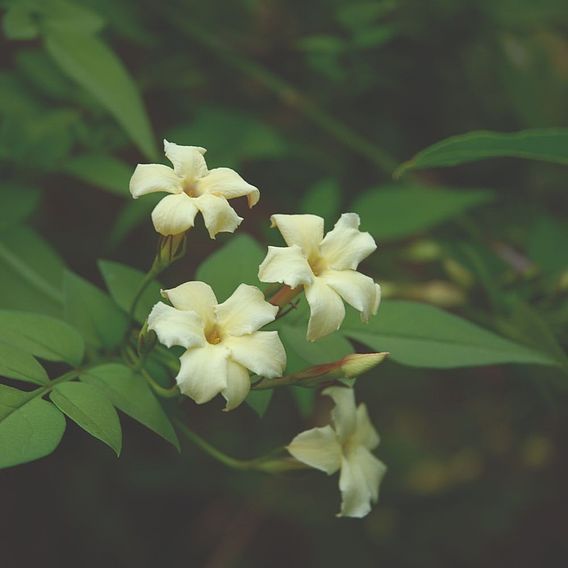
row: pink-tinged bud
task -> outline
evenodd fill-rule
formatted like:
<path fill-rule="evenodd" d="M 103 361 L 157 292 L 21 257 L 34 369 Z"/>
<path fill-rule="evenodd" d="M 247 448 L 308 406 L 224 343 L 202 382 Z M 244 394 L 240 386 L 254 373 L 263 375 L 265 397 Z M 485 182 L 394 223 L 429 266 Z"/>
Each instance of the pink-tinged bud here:
<path fill-rule="evenodd" d="M 379 352 L 381 353 L 353 354 L 344 357 L 341 361 L 341 366 L 340 368 L 344 378 L 354 378 L 370 370 L 382 362 L 390 354 L 387 352 Z"/>

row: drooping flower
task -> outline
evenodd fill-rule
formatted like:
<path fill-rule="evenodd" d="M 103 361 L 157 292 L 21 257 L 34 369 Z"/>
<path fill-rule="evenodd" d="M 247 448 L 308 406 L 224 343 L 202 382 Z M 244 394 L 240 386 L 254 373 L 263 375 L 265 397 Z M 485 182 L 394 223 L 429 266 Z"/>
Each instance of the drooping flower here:
<path fill-rule="evenodd" d="M 208 170 L 204 157 L 206 150 L 200 147 L 178 145 L 164 140 L 164 150 L 167 157 L 173 164 L 173 168 L 160 164 L 138 164 L 130 181 L 130 192 L 135 199 L 148 193 L 165 192 L 170 194 L 162 199 L 153 210 L 152 219 L 156 231 L 164 236 L 180 234 L 193 227 L 196 214 L 200 210 L 211 239 L 219 232 L 234 232 L 242 220 L 226 200 L 247 195 L 249 208 L 253 206 L 259 201 L 259 190 L 245 181 L 238 173 L 229 168 L 222 167 Z"/>
<path fill-rule="evenodd" d="M 376 244 L 371 234 L 359 231 L 360 218 L 356 213 L 344 213 L 331 231 L 324 236 L 324 219 L 315 215 L 275 215 L 271 217 L 272 225 L 280 230 L 288 247 L 268 247 L 268 254 L 259 267 L 259 279 L 263 282 L 279 282 L 294 288 L 303 285 L 311 313 L 306 337 L 312 341 L 336 331 L 340 326 L 345 316 L 343 300 L 361 312 L 361 318 L 365 321 L 377 312 L 380 300 L 380 287 L 371 278 L 356 271 L 358 264 L 376 249 Z"/>
<path fill-rule="evenodd" d="M 245 399 L 250 389 L 250 372 L 272 379 L 281 375 L 286 363 L 286 354 L 276 331 L 258 331 L 261 327 L 274 320 L 278 308 L 265 301 L 262 292 L 253 286 L 241 284 L 227 300 L 219 305 L 211 286 L 195 280 L 161 292 L 172 303 L 173 307 L 161 302 L 155 305 L 148 318 L 148 328 L 155 331 L 160 342 L 168 347 L 181 346 L 187 349 L 180 359 L 181 366 L 176 380 L 181 392 L 199 404 L 208 402 L 220 392 L 227 401 L 226 410 L 234 409 Z"/>
<path fill-rule="evenodd" d="M 322 392 L 331 397 L 335 404 L 332 414 L 332 424 L 306 431 L 296 436 L 287 448 L 291 455 L 299 461 L 331 475 L 340 470 L 339 486 L 342 497 L 341 509 L 337 516 L 355 517 L 360 518 L 368 514 L 371 508 L 371 503 L 377 503 L 380 483 L 386 471 L 386 466 L 370 452 L 379 445 L 379 436 L 369 419 L 366 407 L 363 403 L 356 407 L 353 389 L 342 387 L 329 387 Z"/>

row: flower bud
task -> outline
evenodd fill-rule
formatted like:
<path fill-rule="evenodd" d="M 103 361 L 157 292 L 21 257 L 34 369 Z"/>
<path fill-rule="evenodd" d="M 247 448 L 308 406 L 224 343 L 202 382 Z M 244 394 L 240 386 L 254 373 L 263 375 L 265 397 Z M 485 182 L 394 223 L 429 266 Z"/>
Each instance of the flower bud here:
<path fill-rule="evenodd" d="M 180 234 L 165 236 L 160 236 L 158 243 L 158 249 L 152 269 L 162 270 L 180 258 L 185 254 L 186 244 L 186 233 L 180 233 Z"/>
<path fill-rule="evenodd" d="M 143 326 L 138 335 L 137 348 L 139 355 L 144 355 L 152 351 L 155 346 L 157 341 L 157 337 L 156 333 L 152 330 L 148 329 L 148 325 L 147 320 Z"/>

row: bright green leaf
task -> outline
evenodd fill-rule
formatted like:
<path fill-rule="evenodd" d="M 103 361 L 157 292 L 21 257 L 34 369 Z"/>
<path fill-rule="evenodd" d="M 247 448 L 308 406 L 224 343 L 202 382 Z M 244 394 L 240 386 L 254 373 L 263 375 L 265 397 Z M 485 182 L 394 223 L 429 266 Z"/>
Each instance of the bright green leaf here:
<path fill-rule="evenodd" d="M 232 294 L 239 284 L 244 283 L 258 286 L 258 267 L 267 252 L 256 241 L 247 235 L 241 233 L 231 238 L 231 240 L 219 250 L 209 256 L 197 269 L 196 280 L 201 280 L 212 286 L 220 302 Z"/>
<path fill-rule="evenodd" d="M 72 272 L 66 271 L 64 279 L 65 311 L 65 319 L 77 328 L 83 335 L 87 342 L 96 347 L 112 348 L 119 344 L 124 336 L 128 323 L 127 317 L 110 298 L 95 286 Z"/>
<path fill-rule="evenodd" d="M 149 159 L 156 158 L 157 152 L 150 124 L 140 95 L 136 86 L 125 67 L 110 48 L 98 37 L 72 30 L 48 28 L 45 38 L 46 49 L 65 73 L 95 97 L 115 118 L 134 142 Z"/>
<path fill-rule="evenodd" d="M 80 377 L 82 381 L 95 386 L 102 390 L 111 403 L 123 412 L 153 431 L 172 444 L 179 450 L 179 442 L 170 420 L 143 378 L 124 365 L 111 363 L 102 365 L 93 369 L 83 372 Z"/>
<path fill-rule="evenodd" d="M 145 275 L 141 272 L 125 265 L 116 262 L 100 260 L 98 264 L 108 289 L 112 297 L 119 306 L 128 314 L 135 296 Z M 135 318 L 140 322 L 144 322 L 151 309 L 156 303 L 162 299 L 160 293 L 160 285 L 156 282 L 152 282 L 146 289 L 137 303 L 137 307 L 135 313 Z"/>
<path fill-rule="evenodd" d="M 558 365 L 555 361 L 548 356 L 501 337 L 472 323 L 430 305 L 412 302 L 390 300 L 383 303 L 376 317 L 372 318 L 368 324 L 363 324 L 358 317 L 349 317 L 342 327 L 342 332 L 348 337 L 365 344 L 377 351 L 388 351 L 394 361 L 411 366 L 435 368 L 447 368 L 477 366 L 507 363 L 521 363 L 547 365 Z"/>
<path fill-rule="evenodd" d="M 111 447 L 119 457 L 122 445 L 122 433 L 119 418 L 112 404 L 97 387 L 86 383 L 68 382 L 57 385 L 50 395 L 52 402 L 65 414 L 91 435 L 99 439 Z"/>
<path fill-rule="evenodd" d="M 62 260 L 42 238 L 29 228 L 23 227 L 13 228 L 0 234 L 0 308 L 20 309 L 45 313 L 58 316 L 62 314 L 63 298 L 61 287 L 64 265 Z"/>
<path fill-rule="evenodd" d="M 129 191 L 129 181 L 133 172 L 133 168 L 111 156 L 102 154 L 85 154 L 66 161 L 64 167 L 65 173 L 87 183 L 110 192 L 121 197 L 131 197 Z"/>
<path fill-rule="evenodd" d="M 7 310 L 0 310 L 0 341 L 43 359 L 50 361 L 63 361 L 75 366 L 79 365 L 83 359 L 84 343 L 82 338 L 75 329 L 63 321 L 41 314 Z"/>
<path fill-rule="evenodd" d="M 41 385 L 46 384 L 49 380 L 46 372 L 33 356 L 26 352 L 0 341 L 0 376 L 8 378 L 16 379 Z"/>
<path fill-rule="evenodd" d="M 394 240 L 410 236 L 420 231 L 426 230 L 460 215 L 468 209 L 489 202 L 492 197 L 491 192 L 480 190 L 452 190 L 440 188 L 432 188 L 413 185 L 393 185 L 379 188 L 367 192 L 354 201 L 351 209 L 361 215 L 362 230 L 370 232 L 375 238 L 383 240 Z"/>
<path fill-rule="evenodd" d="M 62 414 L 50 403 L 39 398 L 30 398 L 30 395 L 0 384 L 0 468 L 5 468 L 38 459 L 52 453 L 59 444 L 65 429 L 65 420 Z"/>
<path fill-rule="evenodd" d="M 512 157 L 531 159 L 563 164 L 568 164 L 568 128 L 548 128 L 528 130 L 510 133 L 501 133 L 486 131 L 477 131 L 451 137 L 441 141 L 421 151 L 410 160 L 402 164 L 395 173 L 395 178 L 408 171 L 427 168 L 451 166 L 489 158 Z"/>

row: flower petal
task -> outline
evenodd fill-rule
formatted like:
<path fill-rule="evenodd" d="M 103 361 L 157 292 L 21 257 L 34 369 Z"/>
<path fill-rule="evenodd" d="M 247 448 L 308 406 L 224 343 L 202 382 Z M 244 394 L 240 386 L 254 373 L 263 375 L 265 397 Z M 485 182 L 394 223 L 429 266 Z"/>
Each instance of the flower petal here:
<path fill-rule="evenodd" d="M 217 304 L 217 299 L 212 289 L 208 284 L 198 281 L 192 281 L 180 285 L 172 289 L 162 290 L 162 294 L 179 310 L 193 311 L 200 315 L 203 321 L 205 327 L 213 323 L 214 317 L 214 308 Z"/>
<path fill-rule="evenodd" d="M 214 345 L 207 343 L 203 346 L 187 350 L 180 358 L 181 366 L 176 380 L 181 392 L 191 398 L 198 404 L 206 403 L 227 388 L 228 374 L 227 364 L 230 351 L 221 345 Z"/>
<path fill-rule="evenodd" d="M 158 203 L 152 212 L 152 220 L 156 231 L 164 236 L 180 234 L 193 227 L 195 217 L 197 209 L 194 203 L 196 200 L 188 196 L 184 192 L 179 194 L 166 196 Z"/>
<path fill-rule="evenodd" d="M 300 285 L 310 284 L 313 280 L 314 276 L 308 262 L 299 246 L 294 245 L 289 247 L 277 247 L 269 246 L 267 255 L 259 267 L 258 277 L 261 282 L 279 282 L 294 288 Z"/>
<path fill-rule="evenodd" d="M 164 139 L 164 150 L 168 159 L 172 162 L 175 173 L 182 178 L 187 183 L 195 182 L 200 177 L 207 175 L 207 168 L 205 160 L 203 156 L 206 151 L 204 148 L 192 146 L 184 146 L 169 142 Z"/>
<path fill-rule="evenodd" d="M 264 377 L 271 378 L 282 376 L 286 363 L 286 355 L 285 350 L 279 337 L 277 331 L 260 331 L 251 334 L 238 337 L 229 337 L 223 343 L 231 352 L 231 358 L 256 374 Z"/>
<path fill-rule="evenodd" d="M 209 194 L 204 194 L 195 199 L 195 204 L 202 214 L 211 239 L 214 239 L 216 234 L 220 232 L 233 232 L 239 226 L 243 219 L 236 214 L 225 198 Z"/>
<path fill-rule="evenodd" d="M 329 425 L 324 427 L 312 429 L 301 433 L 296 436 L 287 447 L 287 449 L 293 457 L 299 461 L 322 471 L 330 475 L 337 471 L 341 464 L 341 447 L 332 428 Z"/>
<path fill-rule="evenodd" d="M 240 284 L 233 294 L 224 302 L 220 304 L 215 308 L 215 312 L 218 325 L 223 335 L 236 336 L 240 336 L 254 332 L 275 319 L 278 307 L 271 304 L 266 301 L 261 291 L 256 287 L 245 284 Z"/>
<path fill-rule="evenodd" d="M 227 411 L 232 410 L 241 404 L 247 396 L 250 390 L 250 378 L 249 373 L 246 368 L 239 364 L 234 362 L 229 359 L 227 369 L 227 386 L 221 393 L 227 402 L 226 406 L 224 410 Z"/>
<path fill-rule="evenodd" d="M 328 387 L 322 391 L 324 395 L 331 397 L 334 401 L 335 405 L 331 413 L 334 429 L 342 442 L 345 441 L 356 432 L 357 420 L 357 415 L 354 394 L 354 389 L 347 387 Z"/>
<path fill-rule="evenodd" d="M 318 248 L 323 239 L 324 225 L 324 219 L 318 216 L 309 214 L 285 215 L 287 214 L 277 214 L 271 216 L 272 226 L 278 228 L 288 246 L 297 245 L 302 249 L 306 258 L 308 258 L 318 252 Z"/>
<path fill-rule="evenodd" d="M 367 322 L 370 316 L 376 314 L 380 298 L 380 287 L 369 277 L 353 270 L 327 270 L 320 277 L 345 300 L 349 304 L 361 313 L 361 319 Z"/>
<path fill-rule="evenodd" d="M 203 321 L 197 313 L 190 311 L 182 311 L 167 305 L 162 302 L 158 302 L 153 308 L 148 317 L 148 328 L 156 332 L 160 342 L 170 348 L 175 345 L 188 348 L 203 345 L 205 342 Z"/>
<path fill-rule="evenodd" d="M 176 175 L 173 169 L 165 165 L 159 164 L 139 164 L 136 168 L 130 180 L 129 187 L 131 193 L 134 199 L 146 194 L 157 192 L 179 193 L 183 191 L 183 181 L 180 177 Z"/>
<path fill-rule="evenodd" d="M 379 444 L 380 439 L 378 433 L 369 419 L 368 412 L 365 404 L 361 403 L 357 408 L 356 413 L 356 426 L 354 434 L 354 444 L 362 446 L 370 450 L 375 449 Z"/>
<path fill-rule="evenodd" d="M 379 484 L 387 468 L 365 448 L 359 447 L 348 456 L 342 459 L 339 487 L 342 494 L 341 510 L 338 516 L 361 518 L 368 514 L 371 508 L 371 502 L 376 502 L 378 498 Z"/>
<path fill-rule="evenodd" d="M 199 195 L 207 193 L 223 197 L 227 200 L 238 197 L 247 196 L 249 208 L 252 207 L 258 203 L 260 194 L 258 189 L 254 186 L 248 183 L 236 172 L 230 168 L 223 167 L 210 170 L 208 174 L 200 179 L 196 183 L 196 188 Z"/>
<path fill-rule="evenodd" d="M 359 214 L 351 213 L 342 214 L 333 230 L 327 233 L 320 246 L 321 255 L 325 258 L 330 268 L 338 270 L 356 269 L 359 263 L 373 252 L 377 246 L 372 236 L 368 233 L 360 232 L 358 229 L 360 222 Z"/>
<path fill-rule="evenodd" d="M 320 278 L 314 278 L 313 282 L 305 287 L 306 298 L 310 307 L 310 317 L 308 325 L 307 335 L 308 341 L 314 341 L 331 333 L 337 330 L 341 325 L 345 316 L 345 309 L 342 300 L 338 294 Z"/>

